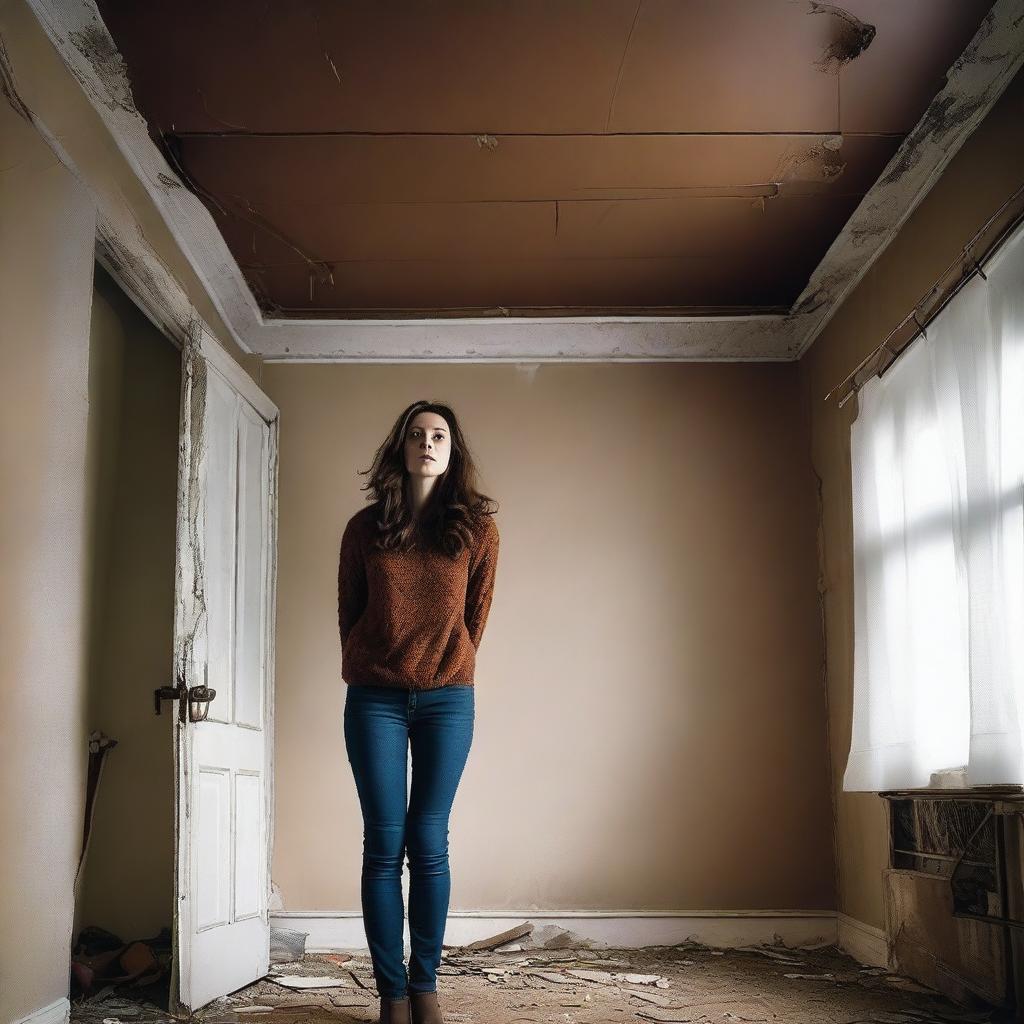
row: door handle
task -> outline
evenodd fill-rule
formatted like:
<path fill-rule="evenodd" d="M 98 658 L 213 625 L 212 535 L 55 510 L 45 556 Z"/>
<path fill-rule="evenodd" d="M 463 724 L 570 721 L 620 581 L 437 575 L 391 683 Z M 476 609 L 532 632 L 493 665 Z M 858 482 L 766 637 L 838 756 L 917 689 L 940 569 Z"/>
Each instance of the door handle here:
<path fill-rule="evenodd" d="M 210 702 L 216 697 L 216 690 L 204 685 L 192 686 L 188 693 L 188 705 L 189 719 L 193 722 L 206 720 L 208 714 Z M 201 704 L 201 710 L 196 706 Z"/>

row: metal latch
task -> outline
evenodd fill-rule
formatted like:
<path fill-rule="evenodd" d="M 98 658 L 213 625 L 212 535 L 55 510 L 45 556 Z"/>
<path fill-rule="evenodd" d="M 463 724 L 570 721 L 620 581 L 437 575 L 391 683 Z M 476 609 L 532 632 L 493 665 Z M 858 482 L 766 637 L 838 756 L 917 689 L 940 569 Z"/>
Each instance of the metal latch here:
<path fill-rule="evenodd" d="M 187 689 L 181 676 L 179 677 L 177 685 L 172 687 L 166 686 L 155 689 L 154 694 L 155 711 L 157 715 L 161 714 L 163 700 L 179 700 L 179 720 L 186 722 L 186 706 L 187 708 L 187 720 L 194 722 L 207 720 L 210 702 L 216 697 L 216 690 L 205 685 L 197 685 Z"/>
<path fill-rule="evenodd" d="M 178 685 L 173 687 L 167 686 L 159 687 L 154 691 L 155 711 L 158 716 L 162 713 L 162 700 L 176 700 L 184 696 L 186 689 L 183 682 L 179 679 Z"/>

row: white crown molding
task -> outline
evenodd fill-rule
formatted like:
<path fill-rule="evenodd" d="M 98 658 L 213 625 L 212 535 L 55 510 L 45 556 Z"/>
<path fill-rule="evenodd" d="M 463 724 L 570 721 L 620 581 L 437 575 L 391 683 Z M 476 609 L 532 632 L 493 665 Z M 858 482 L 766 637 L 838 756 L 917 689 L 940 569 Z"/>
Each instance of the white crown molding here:
<path fill-rule="evenodd" d="M 783 361 L 793 359 L 790 349 L 796 345 L 795 322 L 782 316 L 706 318 L 488 318 L 400 321 L 264 321 L 258 349 L 267 361 L 337 361 L 370 362 L 413 361 L 667 361 Z"/>
<path fill-rule="evenodd" d="M 1024 0 L 996 0 L 968 47 L 950 70 L 947 81 L 824 256 L 789 315 L 737 317 L 561 318 L 500 318 L 360 321 L 265 320 L 206 206 L 178 179 L 150 138 L 143 118 L 134 105 L 126 67 L 92 0 L 27 0 L 28 4 L 149 195 L 239 347 L 274 361 L 627 361 L 631 360 L 762 361 L 798 360 L 931 187 L 948 162 L 988 112 L 1024 59 Z M 112 248 L 138 241 L 122 231 L 106 242 Z"/>

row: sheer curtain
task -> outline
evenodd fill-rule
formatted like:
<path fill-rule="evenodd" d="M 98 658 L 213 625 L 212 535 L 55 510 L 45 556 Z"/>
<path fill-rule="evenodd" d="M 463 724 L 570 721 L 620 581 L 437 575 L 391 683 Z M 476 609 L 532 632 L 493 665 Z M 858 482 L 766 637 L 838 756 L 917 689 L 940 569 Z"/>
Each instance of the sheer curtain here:
<path fill-rule="evenodd" d="M 859 412 L 852 428 L 854 571 L 854 701 L 852 743 L 842 786 L 846 792 L 928 787 L 933 772 L 966 766 L 966 785 L 1024 783 L 1024 329 L 1024 226 L 1018 228 L 985 269 L 987 279 L 973 278 L 881 378 L 871 379 L 859 392 Z"/>

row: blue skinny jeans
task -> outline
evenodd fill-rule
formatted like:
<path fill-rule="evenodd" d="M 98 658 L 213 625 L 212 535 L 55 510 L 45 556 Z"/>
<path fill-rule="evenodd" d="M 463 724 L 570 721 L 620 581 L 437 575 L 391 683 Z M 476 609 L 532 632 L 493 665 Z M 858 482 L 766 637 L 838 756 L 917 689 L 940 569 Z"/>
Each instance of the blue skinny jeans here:
<path fill-rule="evenodd" d="M 379 997 L 400 998 L 411 992 L 436 991 L 451 886 L 448 853 L 449 816 L 472 742 L 475 713 L 475 686 L 464 684 L 451 684 L 433 689 L 408 690 L 374 685 L 348 685 L 344 709 L 344 737 L 363 816 L 363 849 L 361 895 L 364 925 Z M 407 853 L 410 875 L 408 916 L 411 948 L 408 974 L 403 961 L 404 913 L 402 887 L 403 860 Z M 412 779 L 407 805 L 408 766 L 411 745 Z"/>

